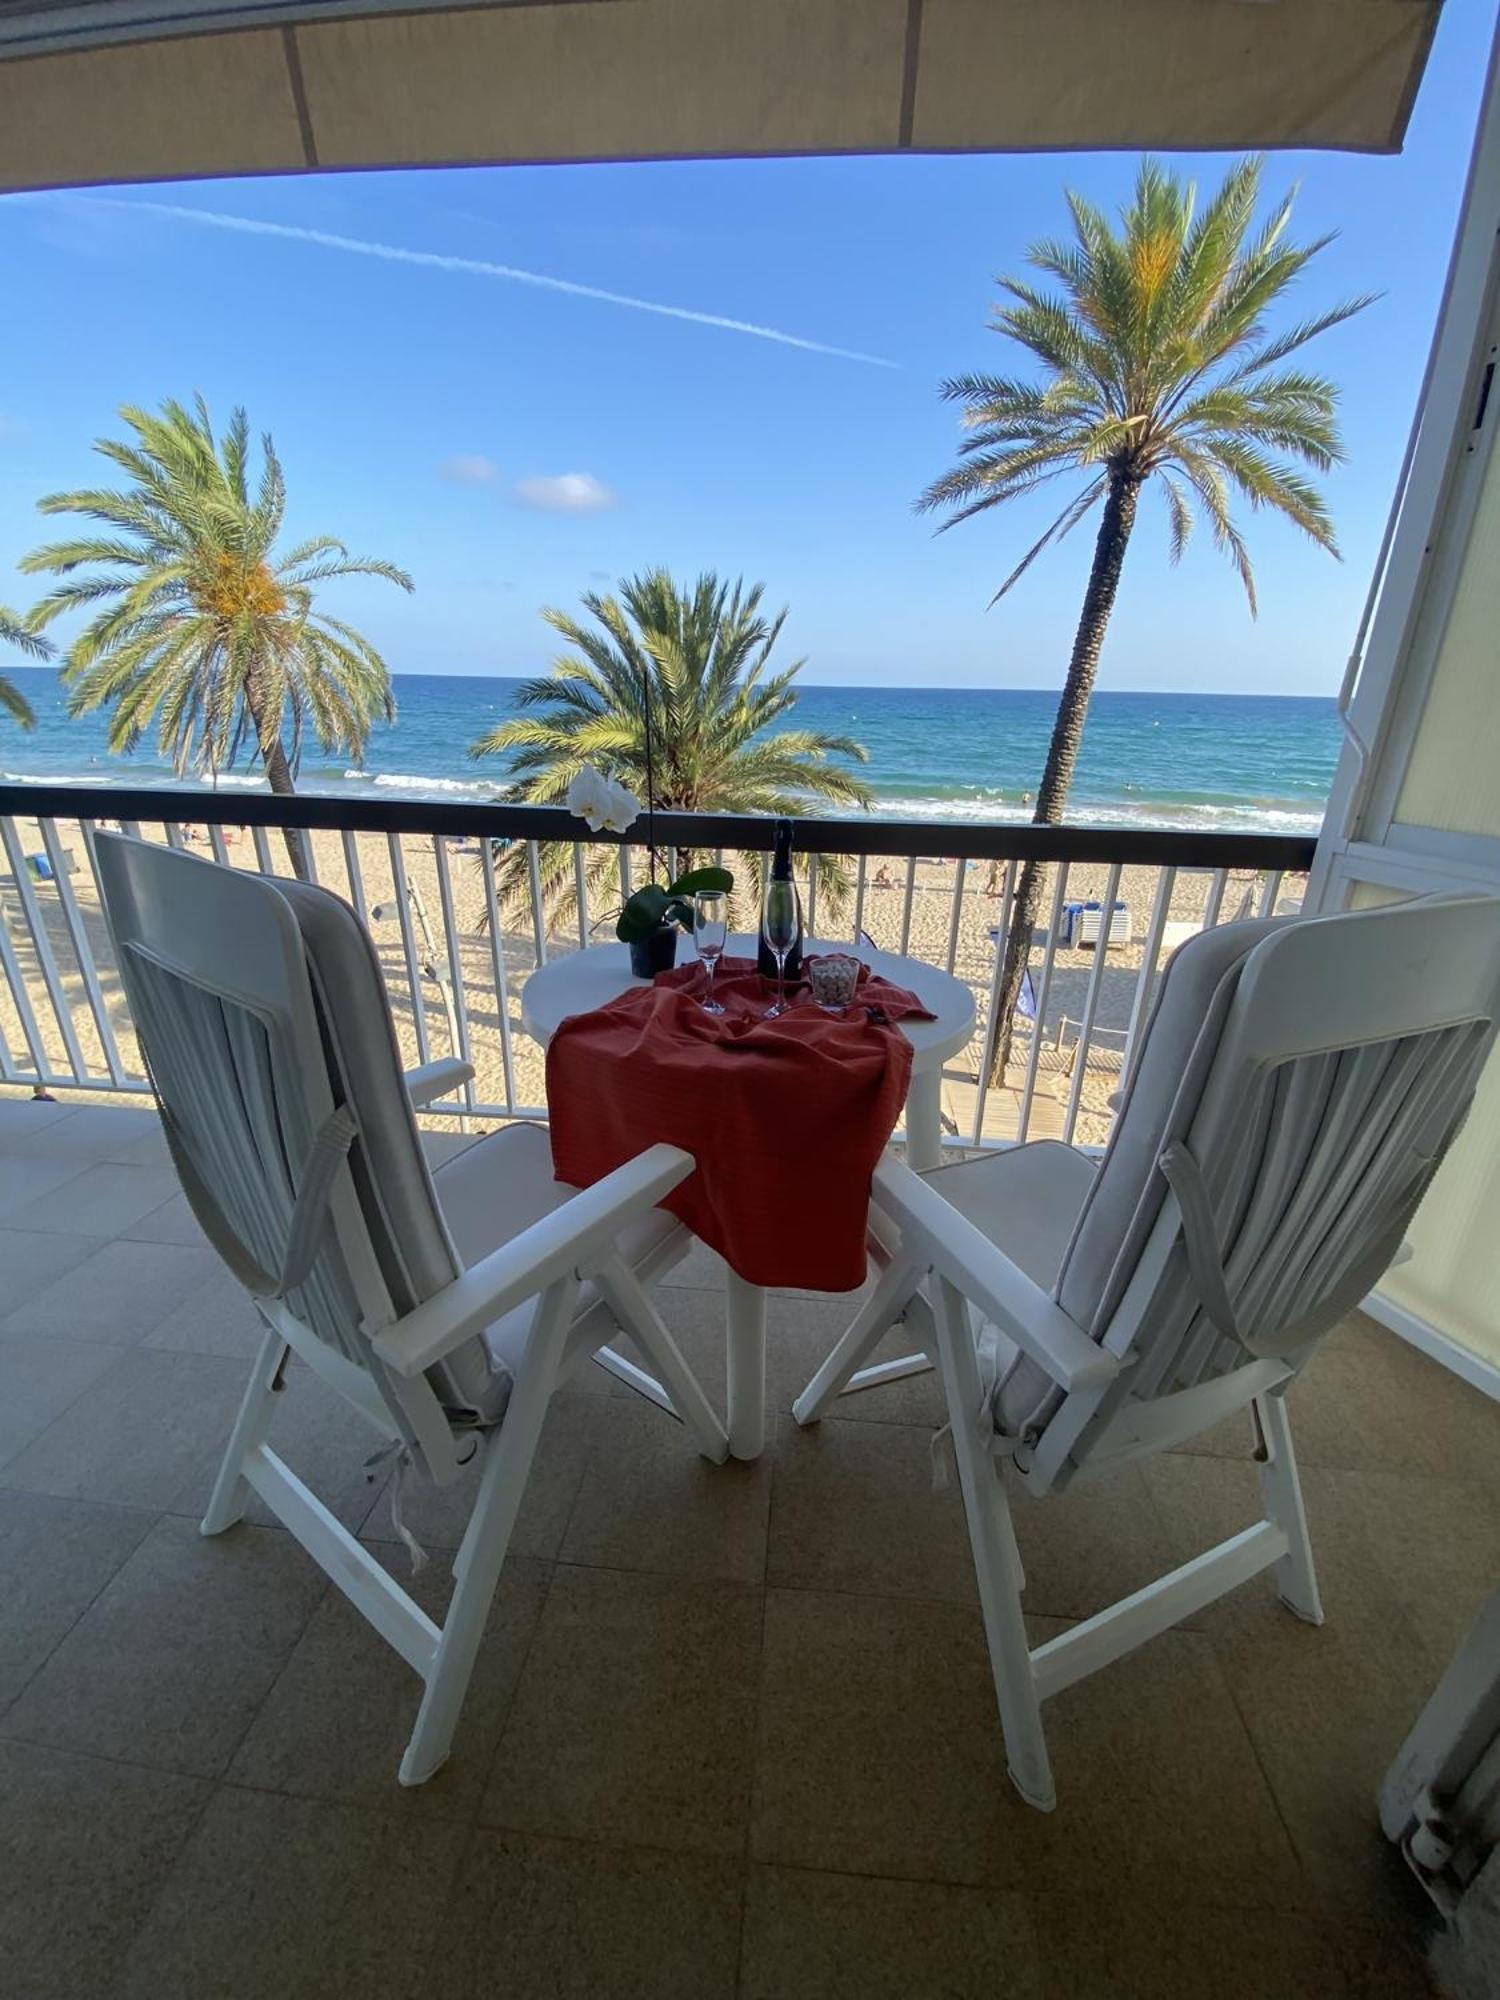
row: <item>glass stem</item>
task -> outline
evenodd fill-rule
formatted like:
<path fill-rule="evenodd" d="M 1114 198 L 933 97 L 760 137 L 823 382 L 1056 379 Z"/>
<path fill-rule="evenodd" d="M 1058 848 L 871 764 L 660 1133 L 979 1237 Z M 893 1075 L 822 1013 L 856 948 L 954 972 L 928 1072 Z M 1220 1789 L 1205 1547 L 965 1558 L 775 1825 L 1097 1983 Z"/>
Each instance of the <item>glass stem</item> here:
<path fill-rule="evenodd" d="M 706 977 L 707 991 L 705 1004 L 707 1008 L 712 1009 L 714 998 L 714 980 L 718 958 L 711 958 L 706 961 Z"/>
<path fill-rule="evenodd" d="M 785 1013 L 786 1005 L 785 976 L 784 972 L 786 952 L 782 950 L 777 952 L 778 990 L 777 1013 Z"/>

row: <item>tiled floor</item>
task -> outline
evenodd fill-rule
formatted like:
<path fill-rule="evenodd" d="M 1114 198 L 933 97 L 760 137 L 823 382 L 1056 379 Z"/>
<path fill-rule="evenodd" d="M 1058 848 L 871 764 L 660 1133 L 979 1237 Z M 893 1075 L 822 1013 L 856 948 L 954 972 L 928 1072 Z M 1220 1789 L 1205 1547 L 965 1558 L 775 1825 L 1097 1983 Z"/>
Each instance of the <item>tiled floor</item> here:
<path fill-rule="evenodd" d="M 1050 1818 L 1025 1810 L 1006 1783 L 960 1510 L 928 1477 L 930 1431 L 941 1416 L 930 1376 L 852 1399 L 813 1432 L 784 1413 L 848 1315 L 848 1303 L 787 1295 L 771 1311 L 775 1445 L 756 1466 L 707 1467 L 674 1425 L 603 1378 L 555 1404 L 450 1766 L 422 1791 L 399 1790 L 394 1769 L 414 1713 L 417 1683 L 265 1514 L 210 1542 L 195 1527 L 256 1337 L 254 1319 L 185 1216 L 146 1111 L 48 1106 L 0 1099 L 0 1989 L 18 1996 L 573 1996 L 910 1996 L 1421 1994 L 1422 1907 L 1375 1828 L 1376 1783 L 1496 1569 L 1500 1540 L 1500 1410 L 1365 1322 L 1334 1335 L 1292 1400 L 1328 1618 L 1315 1632 L 1279 1610 L 1262 1582 L 1056 1701 L 1048 1713 L 1062 1804 Z M 1252 1517 L 1248 1438 L 1237 1428 L 1018 1516 L 1038 1635 L 1058 1630 Z M 372 1442 L 360 1423 L 295 1370 L 277 1441 L 393 1568 L 406 1560 L 362 1464 Z M 715 1397 L 723 1396 L 722 1303 L 712 1258 L 695 1252 L 663 1293 L 665 1313 Z M 413 1494 L 410 1522 L 435 1551 L 457 1543 L 462 1507 Z M 449 1580 L 438 1559 L 415 1588 L 440 1613 Z"/>

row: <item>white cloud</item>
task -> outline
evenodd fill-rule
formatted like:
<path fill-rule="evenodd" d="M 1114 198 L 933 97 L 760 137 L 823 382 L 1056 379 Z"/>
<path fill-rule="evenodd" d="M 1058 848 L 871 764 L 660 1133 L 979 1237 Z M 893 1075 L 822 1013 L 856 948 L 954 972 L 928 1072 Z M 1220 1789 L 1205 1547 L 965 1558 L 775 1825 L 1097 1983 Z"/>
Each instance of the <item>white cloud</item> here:
<path fill-rule="evenodd" d="M 455 455 L 442 461 L 438 468 L 440 476 L 450 482 L 465 485 L 479 485 L 493 482 L 498 474 L 498 468 L 494 461 L 480 454 Z"/>
<path fill-rule="evenodd" d="M 742 335 L 815 354 L 882 368 L 898 368 L 894 361 L 733 317 L 651 300 L 484 259 L 411 249 L 403 246 L 345 236 L 318 229 L 149 200 L 89 195 L 48 195 L 37 197 L 64 212 L 79 207 L 126 209 L 216 229 L 306 243 L 374 259 L 519 284 Z"/>
<path fill-rule="evenodd" d="M 569 472 L 556 475 L 537 475 L 518 480 L 515 490 L 517 497 L 527 506 L 546 511 L 581 513 L 600 511 L 616 505 L 616 494 L 589 472 Z"/>

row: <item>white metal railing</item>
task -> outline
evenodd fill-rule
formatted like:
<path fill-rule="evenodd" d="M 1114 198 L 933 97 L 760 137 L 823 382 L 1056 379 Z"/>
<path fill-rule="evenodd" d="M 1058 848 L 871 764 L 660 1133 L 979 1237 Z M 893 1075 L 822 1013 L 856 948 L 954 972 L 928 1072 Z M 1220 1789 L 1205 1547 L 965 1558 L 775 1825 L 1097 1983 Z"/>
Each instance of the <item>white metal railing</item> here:
<path fill-rule="evenodd" d="M 1021 864 L 1017 858 L 937 857 L 935 850 L 974 831 L 937 825 L 923 831 L 928 855 L 858 854 L 850 893 L 836 901 L 828 867 L 809 855 L 799 863 L 809 932 L 915 956 L 943 967 L 974 990 L 977 1026 L 971 1045 L 944 1072 L 944 1124 L 949 1143 L 979 1147 L 1045 1136 L 1093 1146 L 1105 1139 L 1166 955 L 1191 930 L 1298 904 L 1302 879 L 1272 868 L 1195 866 L 1193 837 L 1181 836 L 1183 860 L 1168 864 L 1127 860 L 1051 861 L 1026 997 L 1003 1075 L 995 1068 L 996 1001 Z M 373 935 L 402 1048 L 412 1064 L 454 1054 L 474 1066 L 475 1080 L 435 1110 L 461 1120 L 544 1117 L 543 1053 L 521 1032 L 520 1000 L 529 974 L 552 956 L 613 935 L 616 881 L 602 910 L 590 884 L 591 842 L 575 842 L 562 878 L 576 906 L 560 924 L 543 904 L 542 847 L 529 839 L 509 878 L 523 887 L 520 905 L 504 901 L 492 840 L 438 833 L 320 828 L 301 835 L 312 878 L 346 898 Z M 43 1090 L 145 1095 L 145 1080 L 99 899 L 91 819 L 11 814 L 0 822 L 0 1083 Z M 287 876 L 292 869 L 279 828 L 233 828 L 217 800 L 215 824 L 122 820 L 124 831 L 192 851 L 225 866 Z M 644 849 L 612 846 L 625 886 L 647 878 Z M 1080 943 L 1071 905 L 1099 904 L 1098 944 Z M 1116 903 L 1129 911 L 1129 939 L 1110 940 Z"/>

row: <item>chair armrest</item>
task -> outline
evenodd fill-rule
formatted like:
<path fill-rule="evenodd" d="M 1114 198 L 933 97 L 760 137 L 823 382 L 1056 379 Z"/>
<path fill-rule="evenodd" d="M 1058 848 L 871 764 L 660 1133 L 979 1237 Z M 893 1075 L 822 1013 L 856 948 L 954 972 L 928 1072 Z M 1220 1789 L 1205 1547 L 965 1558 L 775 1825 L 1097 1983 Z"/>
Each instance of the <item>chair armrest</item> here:
<path fill-rule="evenodd" d="M 1120 1371 L 1117 1359 L 1087 1336 L 1065 1312 L 986 1236 L 904 1164 L 889 1156 L 878 1165 L 872 1181 L 875 1204 L 898 1224 L 907 1249 L 951 1282 L 1064 1390 L 1096 1389 L 1106 1385 Z"/>
<path fill-rule="evenodd" d="M 656 1144 L 492 1251 L 435 1296 L 373 1336 L 374 1352 L 400 1376 L 415 1376 L 456 1349 L 484 1327 L 570 1272 L 608 1253 L 624 1221 L 654 1206 L 695 1168 L 694 1157 L 678 1148 Z"/>
<path fill-rule="evenodd" d="M 403 1081 L 409 1101 L 414 1109 L 420 1109 L 474 1078 L 475 1070 L 472 1064 L 456 1058 L 441 1058 L 404 1072 Z"/>

